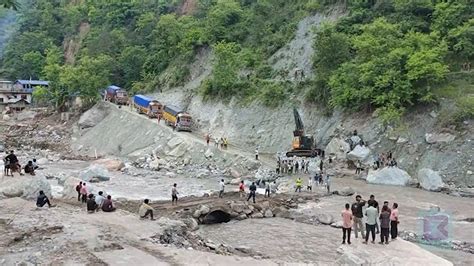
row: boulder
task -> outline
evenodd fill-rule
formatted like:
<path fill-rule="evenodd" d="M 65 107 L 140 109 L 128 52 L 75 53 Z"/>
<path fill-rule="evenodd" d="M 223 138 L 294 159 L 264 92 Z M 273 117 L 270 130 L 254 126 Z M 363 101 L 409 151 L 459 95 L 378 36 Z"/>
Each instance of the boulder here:
<path fill-rule="evenodd" d="M 162 165 L 159 159 L 156 159 L 154 160 L 149 163 L 149 167 L 151 170 L 158 171 L 161 169 L 161 165 Z"/>
<path fill-rule="evenodd" d="M 49 162 L 50 161 L 46 158 L 41 158 L 37 160 L 37 164 L 41 166 L 42 165 L 48 164 Z"/>
<path fill-rule="evenodd" d="M 197 219 L 198 218 L 201 216 L 201 213 L 199 209 L 198 209 L 194 211 L 192 216 Z"/>
<path fill-rule="evenodd" d="M 418 171 L 418 179 L 421 187 L 426 190 L 431 191 L 439 191 L 445 186 L 441 177 L 438 172 L 434 171 L 431 169 L 425 168 L 423 168 Z"/>
<path fill-rule="evenodd" d="M 93 162 L 95 164 L 104 166 L 108 171 L 120 171 L 125 165 L 121 160 L 115 159 L 99 159 Z"/>
<path fill-rule="evenodd" d="M 368 147 L 364 146 L 357 145 L 352 151 L 347 154 L 346 158 L 354 162 L 360 161 L 364 161 L 368 158 L 370 154 L 370 150 Z"/>
<path fill-rule="evenodd" d="M 275 217 L 285 218 L 289 218 L 290 216 L 289 210 L 284 207 L 280 206 L 273 209 L 273 211 L 272 211 Z"/>
<path fill-rule="evenodd" d="M 199 210 L 201 214 L 201 215 L 205 215 L 209 213 L 210 212 L 210 208 L 206 205 L 201 205 L 199 209 Z"/>
<path fill-rule="evenodd" d="M 244 203 L 238 202 L 232 202 L 230 205 L 230 206 L 232 210 L 233 211 L 238 213 L 242 213 L 246 208 L 246 205 Z"/>
<path fill-rule="evenodd" d="M 335 155 L 337 159 L 338 158 L 344 158 L 346 154 L 346 153 L 350 151 L 350 145 L 343 139 L 335 137 L 331 139 L 331 140 L 326 147 L 325 152 L 326 155 Z"/>
<path fill-rule="evenodd" d="M 106 167 L 102 165 L 93 164 L 79 174 L 79 178 L 85 181 L 90 182 L 91 180 L 106 181 L 110 180 L 110 174 Z"/>
<path fill-rule="evenodd" d="M 451 142 L 455 140 L 455 136 L 449 133 L 426 133 L 425 136 L 425 141 L 430 144 L 433 144 L 443 142 L 447 143 Z"/>
<path fill-rule="evenodd" d="M 368 183 L 377 184 L 389 185 L 406 186 L 409 182 L 411 178 L 408 173 L 402 170 L 397 167 L 387 167 L 377 170 L 370 170 L 366 179 Z"/>
<path fill-rule="evenodd" d="M 193 231 L 197 231 L 195 230 L 199 229 L 199 225 L 196 219 L 192 218 L 186 218 L 188 219 L 184 219 L 183 221 L 189 230 Z"/>
<path fill-rule="evenodd" d="M 264 218 L 264 215 L 262 213 L 258 212 L 257 212 L 253 214 L 252 213 L 251 218 Z"/>
<path fill-rule="evenodd" d="M 103 103 L 98 103 L 97 105 L 82 114 L 78 122 L 79 127 L 82 129 L 93 127 L 103 120 L 108 114 L 108 110 L 109 110 L 107 105 Z"/>
<path fill-rule="evenodd" d="M 355 192 L 353 188 L 351 187 L 346 187 L 342 188 L 342 189 L 338 191 L 338 194 L 342 196 L 350 196 L 354 194 L 355 194 Z"/>
<path fill-rule="evenodd" d="M 269 209 L 267 209 L 264 213 L 264 217 L 266 218 L 270 218 L 273 217 L 273 212 Z"/>
<path fill-rule="evenodd" d="M 4 177 L 0 184 L 0 199 L 4 198 L 21 197 L 27 199 L 36 199 L 40 190 L 42 190 L 49 197 L 51 197 L 51 186 L 44 175 L 38 173 L 34 176 L 29 175 L 10 177 Z"/>
<path fill-rule="evenodd" d="M 318 221 L 322 224 L 329 225 L 333 223 L 334 219 L 332 215 L 328 214 L 318 214 L 317 217 Z"/>

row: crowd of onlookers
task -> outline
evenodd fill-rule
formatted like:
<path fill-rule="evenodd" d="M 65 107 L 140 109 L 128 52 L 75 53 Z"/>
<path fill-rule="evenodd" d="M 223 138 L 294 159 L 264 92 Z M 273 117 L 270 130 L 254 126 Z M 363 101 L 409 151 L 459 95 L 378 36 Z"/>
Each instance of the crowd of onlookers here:
<path fill-rule="evenodd" d="M 356 195 L 356 201 L 351 205 L 347 202 L 344 209 L 341 214 L 342 218 L 342 223 L 343 239 L 342 244 L 346 244 L 346 239 L 348 244 L 351 244 L 351 232 L 353 228 L 355 237 L 358 238 L 358 233 L 360 232 L 365 244 L 367 244 L 369 239 L 369 235 L 371 235 L 371 243 L 375 243 L 375 234 L 380 234 L 380 244 L 388 244 L 390 235 L 391 240 L 395 240 L 398 235 L 399 216 L 397 203 L 393 203 L 391 209 L 388 201 L 384 201 L 383 205 L 380 209 L 379 203 L 375 200 L 375 196 L 371 195 L 368 201 L 363 200 L 361 195 Z M 365 216 L 365 227 L 363 223 Z"/>

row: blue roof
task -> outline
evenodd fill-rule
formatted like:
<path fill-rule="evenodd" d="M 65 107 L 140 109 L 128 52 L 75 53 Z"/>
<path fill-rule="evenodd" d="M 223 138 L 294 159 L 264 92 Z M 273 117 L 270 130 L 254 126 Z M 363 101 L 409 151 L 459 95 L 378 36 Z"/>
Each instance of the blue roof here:
<path fill-rule="evenodd" d="M 110 85 L 112 86 L 108 86 L 107 89 L 117 90 L 121 90 L 122 88 L 115 85 Z"/>
<path fill-rule="evenodd" d="M 39 86 L 49 86 L 49 81 L 35 80 L 16 80 L 15 83 L 19 83 L 23 85 L 28 84 L 28 85 Z"/>

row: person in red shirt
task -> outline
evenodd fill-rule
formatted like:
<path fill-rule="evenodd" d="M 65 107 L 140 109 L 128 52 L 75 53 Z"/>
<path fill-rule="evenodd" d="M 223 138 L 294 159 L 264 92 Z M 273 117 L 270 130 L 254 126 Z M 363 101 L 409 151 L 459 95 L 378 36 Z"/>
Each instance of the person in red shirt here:
<path fill-rule="evenodd" d="M 342 223 L 343 237 L 342 245 L 346 243 L 346 234 L 347 236 L 347 243 L 350 244 L 351 244 L 350 238 L 352 225 L 352 216 L 353 218 L 352 212 L 350 209 L 350 204 L 348 203 L 345 204 L 345 208 L 341 213 L 343 225 Z"/>
<path fill-rule="evenodd" d="M 245 197 L 245 186 L 244 181 L 240 181 L 242 182 L 239 184 L 239 191 L 241 199 L 243 197 Z"/>

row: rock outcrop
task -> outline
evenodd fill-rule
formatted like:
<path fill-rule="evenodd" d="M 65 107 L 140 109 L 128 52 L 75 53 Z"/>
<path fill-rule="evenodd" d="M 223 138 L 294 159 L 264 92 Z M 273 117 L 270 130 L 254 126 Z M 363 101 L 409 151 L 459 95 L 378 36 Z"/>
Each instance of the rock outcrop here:
<path fill-rule="evenodd" d="M 370 170 L 366 179 L 368 183 L 376 184 L 404 186 L 408 185 L 411 179 L 407 172 L 397 167 L 387 167 L 377 170 Z"/>
<path fill-rule="evenodd" d="M 355 162 L 359 161 L 359 160 L 363 162 L 364 161 L 368 158 L 370 154 L 370 150 L 369 148 L 365 146 L 357 145 L 352 151 L 347 154 L 347 159 L 352 161 Z"/>
<path fill-rule="evenodd" d="M 81 179 L 88 182 L 93 182 L 106 181 L 110 180 L 110 174 L 105 166 L 101 165 L 93 164 L 79 174 L 80 179 Z"/>
<path fill-rule="evenodd" d="M 331 140 L 328 144 L 325 149 L 325 154 L 327 155 L 334 156 L 337 158 L 335 159 L 345 158 L 346 154 L 350 151 L 350 145 L 344 139 L 335 137 L 331 139 Z"/>
<path fill-rule="evenodd" d="M 39 191 L 43 191 L 47 196 L 51 197 L 51 187 L 45 176 L 38 172 L 35 176 L 28 175 L 22 176 L 8 177 L 4 177 L 3 181 L 0 184 L 0 199 L 3 198 L 21 197 L 27 199 L 35 199 L 38 195 Z"/>
<path fill-rule="evenodd" d="M 440 191 L 445 185 L 441 177 L 438 172 L 431 170 L 433 169 L 423 168 L 418 171 L 418 179 L 421 187 L 426 190 L 433 191 Z"/>
<path fill-rule="evenodd" d="M 455 136 L 449 133 L 426 133 L 425 136 L 425 141 L 430 144 L 440 143 L 442 142 L 447 143 L 451 142 L 455 140 Z"/>

